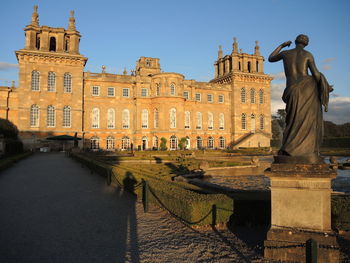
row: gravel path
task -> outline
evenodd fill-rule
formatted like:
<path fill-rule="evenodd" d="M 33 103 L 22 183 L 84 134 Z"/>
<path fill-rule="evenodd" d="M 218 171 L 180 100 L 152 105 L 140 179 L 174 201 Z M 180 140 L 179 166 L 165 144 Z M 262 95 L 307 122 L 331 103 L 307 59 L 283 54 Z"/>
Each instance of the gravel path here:
<path fill-rule="evenodd" d="M 167 213 L 156 208 L 152 208 L 149 213 L 145 214 L 140 203 L 137 203 L 134 197 L 112 186 L 106 186 L 105 179 L 89 172 L 79 164 L 59 153 L 36 154 L 18 163 L 0 174 L 0 227 L 0 262 L 8 263 L 31 262 L 65 262 L 107 262 L 220 262 L 261 262 L 258 252 L 248 246 L 230 231 L 226 230 L 193 230 L 172 218 Z"/>

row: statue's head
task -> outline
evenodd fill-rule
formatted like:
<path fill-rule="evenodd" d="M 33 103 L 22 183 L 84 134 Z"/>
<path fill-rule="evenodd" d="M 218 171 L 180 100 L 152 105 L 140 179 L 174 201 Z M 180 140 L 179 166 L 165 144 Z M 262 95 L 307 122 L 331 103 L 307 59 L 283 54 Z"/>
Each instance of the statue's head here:
<path fill-rule="evenodd" d="M 299 35 L 298 35 L 295 41 L 296 46 L 298 44 L 300 44 L 304 46 L 304 47 L 308 45 L 309 41 L 309 40 L 308 36 L 301 34 Z"/>

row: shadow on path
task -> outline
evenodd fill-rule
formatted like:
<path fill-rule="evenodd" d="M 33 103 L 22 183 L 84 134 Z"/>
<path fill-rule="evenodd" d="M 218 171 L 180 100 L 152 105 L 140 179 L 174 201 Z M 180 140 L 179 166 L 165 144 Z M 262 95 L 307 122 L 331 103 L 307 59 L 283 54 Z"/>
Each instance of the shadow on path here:
<path fill-rule="evenodd" d="M 77 163 L 59 153 L 48 153 L 44 154 L 37 154 L 22 161 L 0 174 L 0 228 L 0 262 L 46 262 L 126 262 L 139 263 L 139 254 L 136 211 L 135 212 L 136 198 L 132 195 L 121 190 L 106 185 L 105 178 L 90 174 L 89 170 L 83 168 Z"/>

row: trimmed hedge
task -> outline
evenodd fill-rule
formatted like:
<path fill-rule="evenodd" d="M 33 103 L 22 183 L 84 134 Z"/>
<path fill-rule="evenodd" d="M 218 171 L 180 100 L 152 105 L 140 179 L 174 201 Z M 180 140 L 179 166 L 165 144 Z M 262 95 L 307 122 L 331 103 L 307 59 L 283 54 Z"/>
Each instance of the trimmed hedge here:
<path fill-rule="evenodd" d="M 350 231 L 350 195 L 348 194 L 336 194 L 332 195 L 331 203 L 332 217 L 332 228 L 334 229 L 341 230 Z"/>
<path fill-rule="evenodd" d="M 324 138 L 323 140 L 322 147 L 329 147 L 346 148 L 350 148 L 350 137 L 336 137 L 332 138 Z"/>
<path fill-rule="evenodd" d="M 164 178 L 160 178 L 147 171 L 121 164 L 122 165 L 113 166 L 90 158 L 80 154 L 72 154 L 73 158 L 87 166 L 92 170 L 103 176 L 107 176 L 110 172 L 112 176 L 112 181 L 116 182 L 127 190 L 135 194 L 139 197 L 142 197 L 142 180 L 147 181 L 150 191 L 148 195 L 150 203 L 155 204 L 168 211 L 182 221 L 190 225 L 202 226 L 212 224 L 227 223 L 233 213 L 233 199 L 223 194 L 215 194 L 210 192 L 206 192 L 198 187 L 181 182 L 174 182 Z"/>
<path fill-rule="evenodd" d="M 5 159 L 0 159 L 0 171 L 2 171 L 13 165 L 13 164 L 22 159 L 23 159 L 32 154 L 31 152 L 25 152 L 20 154 L 19 154 L 4 158 Z"/>

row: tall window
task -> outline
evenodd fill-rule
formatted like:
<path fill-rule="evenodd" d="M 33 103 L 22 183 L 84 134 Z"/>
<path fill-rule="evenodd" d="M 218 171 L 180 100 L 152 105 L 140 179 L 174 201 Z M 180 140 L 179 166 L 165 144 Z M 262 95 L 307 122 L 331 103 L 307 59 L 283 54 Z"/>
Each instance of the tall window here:
<path fill-rule="evenodd" d="M 54 106 L 50 105 L 49 105 L 47 109 L 47 127 L 55 127 L 55 110 Z"/>
<path fill-rule="evenodd" d="M 225 138 L 221 136 L 219 139 L 219 148 L 221 148 L 221 149 L 225 148 Z"/>
<path fill-rule="evenodd" d="M 259 91 L 259 103 L 262 104 L 264 103 L 264 92 L 261 88 Z"/>
<path fill-rule="evenodd" d="M 210 103 L 214 102 L 213 101 L 213 95 L 211 94 L 207 94 L 207 101 Z"/>
<path fill-rule="evenodd" d="M 158 109 L 154 109 L 154 128 L 158 128 L 159 122 L 159 113 Z"/>
<path fill-rule="evenodd" d="M 170 95 L 174 96 L 175 94 L 175 84 L 173 83 L 171 83 L 170 88 Z"/>
<path fill-rule="evenodd" d="M 254 132 L 255 132 L 256 128 L 256 119 L 254 114 L 251 114 L 251 131 Z"/>
<path fill-rule="evenodd" d="M 176 150 L 178 146 L 178 140 L 176 136 L 174 135 L 170 137 L 170 150 Z"/>
<path fill-rule="evenodd" d="M 202 129 L 202 114 L 201 112 L 197 112 L 196 115 L 196 129 Z"/>
<path fill-rule="evenodd" d="M 255 102 L 255 91 L 253 87 L 251 90 L 250 88 L 250 100 L 251 104 L 254 104 Z"/>
<path fill-rule="evenodd" d="M 218 96 L 218 101 L 219 103 L 223 103 L 224 101 L 224 94 L 223 96 L 222 94 Z"/>
<path fill-rule="evenodd" d="M 203 147 L 203 143 L 202 138 L 198 136 L 196 139 L 197 149 L 202 149 Z"/>
<path fill-rule="evenodd" d="M 106 140 L 106 149 L 109 150 L 114 150 L 115 148 L 115 138 L 112 136 L 108 136 Z"/>
<path fill-rule="evenodd" d="M 100 116 L 100 112 L 98 108 L 93 108 L 92 113 L 92 128 L 99 128 Z"/>
<path fill-rule="evenodd" d="M 126 150 L 130 149 L 130 138 L 128 136 L 124 136 L 123 138 L 122 136 L 122 150 Z"/>
<path fill-rule="evenodd" d="M 125 97 L 129 97 L 129 88 L 123 88 L 122 91 L 122 96 Z"/>
<path fill-rule="evenodd" d="M 63 127 L 67 128 L 71 127 L 71 108 L 68 106 L 64 106 L 63 111 Z"/>
<path fill-rule="evenodd" d="M 39 127 L 39 106 L 35 105 L 32 105 L 30 111 L 30 126 L 33 127 Z"/>
<path fill-rule="evenodd" d="M 224 113 L 220 113 L 219 116 L 219 128 L 220 130 L 224 130 L 225 122 L 224 117 Z"/>
<path fill-rule="evenodd" d="M 176 110 L 177 109 L 174 108 L 170 109 L 170 128 L 176 128 Z"/>
<path fill-rule="evenodd" d="M 160 96 L 160 85 L 158 82 L 156 85 L 156 96 Z"/>
<path fill-rule="evenodd" d="M 128 109 L 124 109 L 122 113 L 122 128 L 124 129 L 128 129 L 130 124 L 130 116 L 129 111 Z"/>
<path fill-rule="evenodd" d="M 64 92 L 67 93 L 71 93 L 72 91 L 72 78 L 70 74 L 69 73 L 65 73 L 64 76 Z"/>
<path fill-rule="evenodd" d="M 185 129 L 189 129 L 190 127 L 190 112 L 189 111 L 185 111 L 185 126 L 184 124 L 185 128 Z"/>
<path fill-rule="evenodd" d="M 148 128 L 148 111 L 147 109 L 143 109 L 141 115 L 142 128 Z"/>
<path fill-rule="evenodd" d="M 56 38 L 54 37 L 50 37 L 50 44 L 49 51 L 56 51 Z"/>
<path fill-rule="evenodd" d="M 158 138 L 159 137 L 155 136 L 153 138 L 153 147 L 154 149 L 158 149 Z"/>
<path fill-rule="evenodd" d="M 147 97 L 148 95 L 148 89 L 146 88 L 142 88 L 141 91 L 141 96 L 143 97 Z"/>
<path fill-rule="evenodd" d="M 98 86 L 93 86 L 92 89 L 92 95 L 95 96 L 99 96 L 100 94 L 100 87 Z"/>
<path fill-rule="evenodd" d="M 48 91 L 55 91 L 56 81 L 56 76 L 54 72 L 49 72 L 48 75 Z"/>
<path fill-rule="evenodd" d="M 213 114 L 210 112 L 208 112 L 208 128 L 209 130 L 213 130 L 214 126 L 214 121 Z"/>
<path fill-rule="evenodd" d="M 200 102 L 201 100 L 201 93 L 196 93 L 195 96 L 195 100 Z"/>
<path fill-rule="evenodd" d="M 214 147 L 214 141 L 213 137 L 208 137 L 208 143 L 207 141 L 208 149 L 213 149 Z"/>
<path fill-rule="evenodd" d="M 90 148 L 93 149 L 99 149 L 100 147 L 100 141 L 99 137 L 95 136 L 93 137 L 91 137 L 90 142 Z"/>
<path fill-rule="evenodd" d="M 241 124 L 242 130 L 246 130 L 247 129 L 247 125 L 246 114 L 244 113 L 242 113 L 241 118 Z"/>
<path fill-rule="evenodd" d="M 246 103 L 246 89 L 245 88 L 241 88 L 241 103 Z"/>
<path fill-rule="evenodd" d="M 113 87 L 108 87 L 107 92 L 108 97 L 114 97 L 115 95 L 115 88 Z"/>
<path fill-rule="evenodd" d="M 115 127 L 115 110 L 111 108 L 109 110 L 108 108 L 107 115 L 107 128 L 110 129 L 114 129 Z"/>
<path fill-rule="evenodd" d="M 260 115 L 260 119 L 259 117 L 260 121 L 260 130 L 264 130 L 265 126 L 264 119 L 264 115 Z"/>
<path fill-rule="evenodd" d="M 183 93 L 183 97 L 187 100 L 189 99 L 189 91 L 184 91 Z"/>
<path fill-rule="evenodd" d="M 31 82 L 31 90 L 35 91 L 39 91 L 40 89 L 40 73 L 37 71 L 32 71 Z"/>

